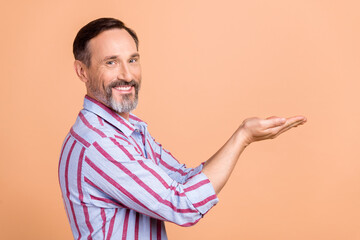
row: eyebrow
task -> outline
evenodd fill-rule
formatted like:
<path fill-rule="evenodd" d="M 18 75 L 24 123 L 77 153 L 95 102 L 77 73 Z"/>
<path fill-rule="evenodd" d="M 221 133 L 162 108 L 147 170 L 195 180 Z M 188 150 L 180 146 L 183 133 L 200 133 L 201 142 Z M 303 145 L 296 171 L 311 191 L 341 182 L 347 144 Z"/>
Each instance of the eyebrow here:
<path fill-rule="evenodd" d="M 140 57 L 140 54 L 139 53 L 135 53 L 131 55 L 132 59 L 134 57 Z"/>
<path fill-rule="evenodd" d="M 107 56 L 103 59 L 106 60 L 113 60 L 118 58 L 118 55 L 110 55 L 112 56 Z M 139 53 L 135 53 L 131 55 L 130 58 L 139 57 L 140 57 L 140 54 Z"/>

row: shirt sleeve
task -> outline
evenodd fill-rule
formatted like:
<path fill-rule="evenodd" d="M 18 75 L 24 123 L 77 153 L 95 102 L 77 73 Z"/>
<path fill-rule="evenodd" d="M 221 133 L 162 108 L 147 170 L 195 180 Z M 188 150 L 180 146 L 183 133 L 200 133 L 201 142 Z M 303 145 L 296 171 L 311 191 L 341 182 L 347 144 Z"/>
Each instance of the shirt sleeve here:
<path fill-rule="evenodd" d="M 104 138 L 92 144 L 85 152 L 83 173 L 84 180 L 88 187 L 101 192 L 119 203 L 119 206 L 124 206 L 146 215 L 162 220 L 170 221 L 182 226 L 190 226 L 198 222 L 207 211 L 218 202 L 215 192 L 208 178 L 200 171 L 187 178 L 187 181 L 180 183 L 172 178 L 159 166 L 151 159 L 146 159 L 138 153 L 133 146 L 124 141 L 109 137 L 111 138 Z"/>
<path fill-rule="evenodd" d="M 163 148 L 161 144 L 155 141 L 155 139 L 150 136 L 147 138 L 151 140 L 149 142 L 152 153 L 158 164 L 171 178 L 181 183 L 184 183 L 194 176 L 198 174 L 202 171 L 203 167 L 203 163 L 198 166 L 199 167 L 193 168 L 187 168 L 185 164 L 180 163 L 171 153 L 164 148 Z"/>

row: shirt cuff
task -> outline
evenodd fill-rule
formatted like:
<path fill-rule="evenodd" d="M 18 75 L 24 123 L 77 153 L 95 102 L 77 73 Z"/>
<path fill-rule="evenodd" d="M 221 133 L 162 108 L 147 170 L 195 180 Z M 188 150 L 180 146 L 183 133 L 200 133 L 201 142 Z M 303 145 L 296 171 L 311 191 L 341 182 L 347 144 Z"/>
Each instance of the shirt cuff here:
<path fill-rule="evenodd" d="M 192 177 L 191 179 L 187 181 L 186 185 L 191 187 L 188 187 L 184 189 L 184 190 L 187 197 L 191 202 L 196 209 L 203 215 L 209 211 L 214 205 L 218 203 L 218 199 L 214 189 L 211 183 L 205 174 L 201 172 L 201 173 L 198 174 Z"/>

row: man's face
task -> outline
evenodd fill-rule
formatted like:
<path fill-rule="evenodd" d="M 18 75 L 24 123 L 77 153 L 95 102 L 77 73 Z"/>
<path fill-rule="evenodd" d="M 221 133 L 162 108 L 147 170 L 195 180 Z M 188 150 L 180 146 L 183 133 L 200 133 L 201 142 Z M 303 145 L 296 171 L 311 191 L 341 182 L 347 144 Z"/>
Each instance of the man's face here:
<path fill-rule="evenodd" d="M 91 62 L 90 66 L 87 70 L 88 75 L 87 90 L 88 95 L 96 99 L 119 113 L 128 112 L 136 108 L 138 100 L 138 93 L 141 82 L 141 68 L 139 60 L 139 56 L 135 42 L 128 32 L 123 29 L 112 29 L 103 32 L 89 41 L 88 48 L 91 54 Z"/>

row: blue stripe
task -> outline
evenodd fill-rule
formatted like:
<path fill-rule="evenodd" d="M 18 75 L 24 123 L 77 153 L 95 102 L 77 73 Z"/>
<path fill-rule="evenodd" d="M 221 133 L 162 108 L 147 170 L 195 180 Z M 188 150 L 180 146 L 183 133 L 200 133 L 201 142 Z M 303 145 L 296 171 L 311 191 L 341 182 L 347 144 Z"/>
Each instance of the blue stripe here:
<path fill-rule="evenodd" d="M 218 201 L 213 188 L 205 175 L 201 173 L 202 165 L 195 168 L 186 168 L 185 164 L 180 164 L 170 153 L 162 148 L 161 144 L 156 143 L 154 139 L 147 130 L 147 124 L 132 114 L 128 121 L 94 100 L 87 97 L 84 101 L 84 108 L 72 128 L 68 143 L 63 145 L 62 154 L 59 165 L 59 178 L 66 210 L 70 215 L 69 220 L 75 240 L 79 235 L 72 213 L 72 207 L 82 237 L 79 239 L 87 239 L 90 233 L 86 220 L 83 206 L 86 206 L 92 228 L 92 239 L 104 239 L 104 229 L 106 238 L 113 239 L 134 239 L 137 233 L 139 239 L 150 239 L 150 233 L 155 240 L 158 236 L 167 240 L 164 221 L 170 221 L 182 226 L 190 226 L 198 222 Z M 87 160 L 82 163 L 80 187 L 77 183 L 79 154 L 82 148 L 85 148 L 84 156 Z M 75 144 L 72 153 L 69 157 L 68 168 L 68 177 L 69 199 L 66 195 L 65 167 L 69 153 L 70 146 L 75 140 Z M 83 195 L 82 203 L 79 198 L 79 187 Z M 100 124 L 98 117 L 102 119 L 104 124 Z M 119 131 L 125 134 L 119 137 Z M 111 218 L 114 224 L 111 230 Z M 105 212 L 106 222 L 102 217 Z M 142 140 L 145 136 L 145 146 Z M 183 191 L 188 188 L 192 191 Z"/>

